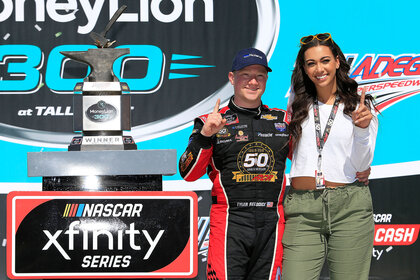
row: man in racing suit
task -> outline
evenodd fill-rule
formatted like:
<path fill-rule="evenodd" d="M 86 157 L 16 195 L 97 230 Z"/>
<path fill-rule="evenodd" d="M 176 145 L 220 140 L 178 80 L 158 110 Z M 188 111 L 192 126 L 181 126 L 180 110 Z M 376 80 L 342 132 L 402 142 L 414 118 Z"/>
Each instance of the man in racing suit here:
<path fill-rule="evenodd" d="M 210 215 L 210 239 L 207 262 L 207 279 L 254 279 L 280 279 L 282 254 L 281 240 L 284 227 L 284 219 L 282 203 L 285 184 L 284 170 L 286 158 L 289 152 L 289 140 L 287 116 L 285 110 L 271 109 L 261 103 L 261 97 L 264 92 L 269 70 L 265 54 L 258 50 L 252 48 L 239 51 L 235 57 L 229 79 L 234 88 L 234 95 L 227 106 L 219 110 L 219 99 L 212 113 L 197 118 L 186 150 L 180 158 L 179 167 L 181 174 L 186 181 L 195 181 L 207 172 L 213 184 L 212 195 L 213 202 Z"/>

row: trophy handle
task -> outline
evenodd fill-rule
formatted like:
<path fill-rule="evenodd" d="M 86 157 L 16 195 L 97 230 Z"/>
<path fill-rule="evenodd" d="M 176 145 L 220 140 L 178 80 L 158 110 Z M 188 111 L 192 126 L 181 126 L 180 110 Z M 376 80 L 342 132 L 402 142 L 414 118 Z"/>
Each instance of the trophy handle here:
<path fill-rule="evenodd" d="M 106 36 L 107 33 L 112 26 L 124 11 L 127 7 L 126 5 L 123 5 L 116 11 L 108 23 L 103 31 L 99 34 L 95 32 L 91 32 L 89 35 L 94 41 L 97 46 L 101 48 L 106 48 L 110 46 L 114 42 L 109 43 L 110 40 L 107 39 Z"/>

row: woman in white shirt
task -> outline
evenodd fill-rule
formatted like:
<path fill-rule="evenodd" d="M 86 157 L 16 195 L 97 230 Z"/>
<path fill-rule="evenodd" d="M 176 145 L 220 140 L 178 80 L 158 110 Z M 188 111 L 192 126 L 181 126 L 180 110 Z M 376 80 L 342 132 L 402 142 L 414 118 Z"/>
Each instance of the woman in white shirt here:
<path fill-rule="evenodd" d="M 342 52 L 329 33 L 303 36 L 292 77 L 294 99 L 291 105 L 292 119 L 289 127 L 293 146 L 293 156 L 290 174 L 291 180 L 291 188 L 284 202 L 286 222 L 285 232 L 282 240 L 284 248 L 283 265 L 283 280 L 318 279 L 325 260 L 327 260 L 331 279 L 345 280 L 350 279 L 368 279 L 373 242 L 374 227 L 372 205 L 369 188 L 356 180 L 356 173 L 368 169 L 373 159 L 378 123 L 371 96 L 365 96 L 364 89 L 360 97 L 357 92 L 358 84 L 348 76 L 350 68 Z"/>

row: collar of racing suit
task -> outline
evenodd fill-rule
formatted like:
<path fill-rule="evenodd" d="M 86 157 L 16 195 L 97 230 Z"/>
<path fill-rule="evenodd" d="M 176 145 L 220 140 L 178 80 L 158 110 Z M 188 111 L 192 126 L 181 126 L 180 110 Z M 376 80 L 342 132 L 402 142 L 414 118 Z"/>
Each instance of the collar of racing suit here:
<path fill-rule="evenodd" d="M 255 108 L 246 108 L 238 106 L 234 101 L 234 97 L 233 95 L 230 99 L 228 107 L 233 111 L 240 112 L 245 114 L 252 115 L 259 118 L 264 108 L 262 102 L 261 103 L 259 107 Z"/>

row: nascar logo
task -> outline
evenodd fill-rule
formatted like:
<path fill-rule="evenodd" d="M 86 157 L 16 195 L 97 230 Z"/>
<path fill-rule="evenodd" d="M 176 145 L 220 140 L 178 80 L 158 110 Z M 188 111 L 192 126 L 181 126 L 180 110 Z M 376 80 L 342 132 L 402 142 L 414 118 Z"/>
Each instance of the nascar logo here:
<path fill-rule="evenodd" d="M 63 217 L 140 217 L 140 214 L 143 208 L 143 204 L 123 204 L 117 203 L 119 204 L 66 204 L 63 214 Z"/>

